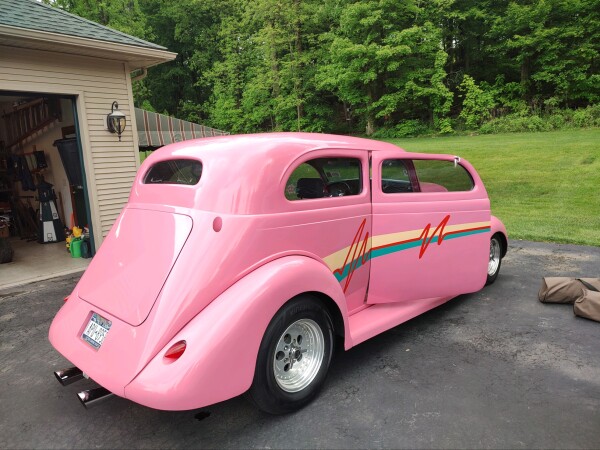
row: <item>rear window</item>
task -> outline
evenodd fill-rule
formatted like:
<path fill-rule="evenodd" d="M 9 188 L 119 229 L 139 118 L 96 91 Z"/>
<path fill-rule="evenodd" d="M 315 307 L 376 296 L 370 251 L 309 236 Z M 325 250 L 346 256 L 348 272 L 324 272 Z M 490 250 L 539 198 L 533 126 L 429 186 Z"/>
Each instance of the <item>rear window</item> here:
<path fill-rule="evenodd" d="M 148 172 L 144 180 L 144 184 L 174 184 L 193 185 L 197 184 L 200 179 L 202 172 L 202 163 L 195 160 L 170 160 L 168 161 L 162 161 L 152 166 Z"/>

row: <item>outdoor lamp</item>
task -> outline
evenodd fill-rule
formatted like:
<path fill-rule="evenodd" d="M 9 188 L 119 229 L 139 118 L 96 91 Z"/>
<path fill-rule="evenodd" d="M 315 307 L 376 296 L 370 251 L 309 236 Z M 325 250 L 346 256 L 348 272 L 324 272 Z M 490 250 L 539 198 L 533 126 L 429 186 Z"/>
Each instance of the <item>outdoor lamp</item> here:
<path fill-rule="evenodd" d="M 126 125 L 126 118 L 125 114 L 121 112 L 118 108 L 118 101 L 113 101 L 111 108 L 111 113 L 107 115 L 107 124 L 108 130 L 112 133 L 117 133 L 120 141 L 121 141 L 121 136 L 125 129 Z"/>

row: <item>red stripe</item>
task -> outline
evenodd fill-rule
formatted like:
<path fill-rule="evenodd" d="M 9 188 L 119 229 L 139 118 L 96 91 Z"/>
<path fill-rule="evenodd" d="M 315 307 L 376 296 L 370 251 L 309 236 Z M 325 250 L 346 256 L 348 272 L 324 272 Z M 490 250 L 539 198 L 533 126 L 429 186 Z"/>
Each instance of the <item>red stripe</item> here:
<path fill-rule="evenodd" d="M 413 242 L 417 242 L 421 240 L 421 238 L 410 239 L 396 242 L 379 246 L 380 247 L 372 247 L 372 251 L 398 245 L 405 244 Z M 483 230 L 491 228 L 488 226 L 486 227 L 480 227 L 465 229 L 444 233 L 444 237 L 453 234 L 458 234 L 463 232 Z"/>

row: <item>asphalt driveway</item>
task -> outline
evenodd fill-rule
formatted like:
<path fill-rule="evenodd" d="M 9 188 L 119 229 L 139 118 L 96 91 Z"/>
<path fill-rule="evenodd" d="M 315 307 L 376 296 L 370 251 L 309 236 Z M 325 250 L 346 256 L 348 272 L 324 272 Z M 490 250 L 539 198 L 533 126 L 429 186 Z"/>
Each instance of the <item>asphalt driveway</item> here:
<path fill-rule="evenodd" d="M 600 248 L 512 241 L 497 282 L 477 294 L 465 295 L 362 344 L 348 352 L 337 352 L 324 392 L 310 405 L 296 414 L 274 417 L 258 412 L 241 397 L 201 410 L 182 412 L 155 411 L 116 397 L 89 410 L 83 410 L 74 393 L 94 385 L 86 380 L 62 388 L 51 373 L 70 364 L 49 345 L 46 334 L 52 318 L 78 279 L 67 277 L 0 291 L 0 448 L 102 447 L 107 448 L 225 447 L 304 448 L 600 448 L 600 323 L 574 317 L 570 305 L 545 305 L 536 301 L 542 275 L 600 277 Z"/>

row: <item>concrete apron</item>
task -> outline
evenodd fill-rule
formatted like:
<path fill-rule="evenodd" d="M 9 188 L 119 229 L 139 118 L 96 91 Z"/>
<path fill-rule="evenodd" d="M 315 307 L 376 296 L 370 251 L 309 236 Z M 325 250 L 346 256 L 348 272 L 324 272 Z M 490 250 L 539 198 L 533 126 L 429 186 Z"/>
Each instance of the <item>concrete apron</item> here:
<path fill-rule="evenodd" d="M 82 272 L 88 267 L 91 259 L 73 258 L 67 250 L 64 242 L 41 244 L 11 237 L 11 244 L 14 250 L 13 262 L 0 265 L 0 290 L 61 276 Z"/>

